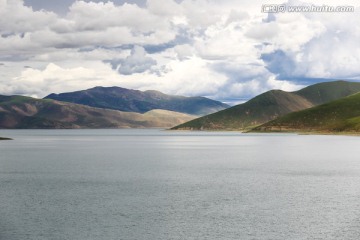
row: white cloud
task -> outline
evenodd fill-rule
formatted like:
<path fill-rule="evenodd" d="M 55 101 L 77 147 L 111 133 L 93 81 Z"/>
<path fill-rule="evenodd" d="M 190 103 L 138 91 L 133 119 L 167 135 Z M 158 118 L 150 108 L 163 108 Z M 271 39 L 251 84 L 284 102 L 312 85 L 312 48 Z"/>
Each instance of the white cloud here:
<path fill-rule="evenodd" d="M 140 46 L 135 46 L 131 51 L 130 55 L 128 56 L 124 59 L 116 59 L 109 61 L 114 69 L 118 71 L 120 74 L 129 75 L 136 73 L 142 73 L 148 70 L 153 66 L 156 65 L 156 61 L 147 55 L 147 54 L 144 48 Z"/>
<path fill-rule="evenodd" d="M 243 31 L 236 26 L 229 26 L 225 27 L 221 25 L 209 27 L 201 37 L 196 38 L 194 45 L 198 52 L 201 57 L 205 59 L 228 59 L 234 60 L 235 57 L 239 61 L 243 61 L 249 63 L 257 60 L 259 56 L 259 52 L 256 48 L 256 43 L 250 39 L 246 38 Z M 245 23 L 241 28 L 247 28 Z"/>
<path fill-rule="evenodd" d="M 272 71 L 281 75 L 285 78 L 319 78 L 342 79 L 351 79 L 360 75 L 360 71 L 358 67 L 360 64 L 360 43 L 358 40 L 360 36 L 360 18 L 360 10 L 353 13 L 326 13 L 288 14 L 276 15 L 275 21 L 269 24 L 276 24 L 278 27 L 277 35 L 268 40 L 272 46 L 271 50 L 267 49 L 267 53 L 276 53 L 276 51 L 282 51 L 286 56 L 282 60 L 275 55 L 271 56 L 273 63 Z"/>
<path fill-rule="evenodd" d="M 300 51 L 302 46 L 325 31 L 325 27 L 323 25 L 320 21 L 316 21 L 306 18 L 303 14 L 297 13 L 286 13 L 282 14 L 276 15 L 276 20 L 271 22 L 264 22 L 256 24 L 250 28 L 246 35 L 257 40 L 262 42 L 266 42 L 270 43 L 274 45 L 274 49 L 278 49 L 296 51 Z"/>
<path fill-rule="evenodd" d="M 32 49 L 35 55 L 44 48 L 77 48 L 87 46 L 102 46 L 111 47 L 120 46 L 124 44 L 153 45 L 166 43 L 174 39 L 176 35 L 172 29 L 170 19 L 164 19 L 152 13 L 148 10 L 140 7 L 134 4 L 125 4 L 121 6 L 117 6 L 110 2 L 105 3 L 101 2 L 97 3 L 92 2 L 76 1 L 70 8 L 69 12 L 64 18 L 50 12 L 40 11 L 35 12 L 31 8 L 24 6 L 22 1 L 18 0 L 2 2 L 5 7 L 0 9 L 0 31 L 1 35 L 0 40 L 0 51 L 10 53 L 27 53 L 28 49 Z"/>
<path fill-rule="evenodd" d="M 108 86 L 120 86 L 139 89 L 156 89 L 170 94 L 195 95 L 204 95 L 219 99 L 247 98 L 273 88 L 292 90 L 300 87 L 302 83 L 292 79 L 309 77 L 328 78 L 355 78 L 360 76 L 360 42 L 360 20 L 359 11 L 347 14 L 343 13 L 292 13 L 276 14 L 270 18 L 261 12 L 262 0 L 226 0 L 222 1 L 208 0 L 195 0 L 173 1 L 150 0 L 142 7 L 127 3 L 119 6 L 111 2 L 96 2 L 74 1 L 67 14 L 60 16 L 48 11 L 34 11 L 20 0 L 0 1 L 0 61 L 6 64 L 0 66 L 0 94 L 18 93 L 41 96 L 51 93 L 78 90 L 99 85 Z M 344 5 L 341 1 L 318 0 L 317 4 Z M 349 0 L 349 4 L 360 5 L 357 1 Z M 112 60 L 113 68 L 104 60 Z M 271 3 L 283 3 L 283 0 L 275 0 Z M 288 4 L 302 4 L 298 0 Z M 280 77 L 289 81 L 276 80 Z"/>
<path fill-rule="evenodd" d="M 121 6 L 116 6 L 111 2 L 102 3 L 104 2 L 97 3 L 93 2 L 76 1 L 71 7 L 67 19 L 74 22 L 75 31 L 102 30 L 111 27 L 125 26 L 135 31 L 144 32 L 156 31 L 157 29 L 164 30 L 169 29 L 169 23 L 149 11 L 134 4 L 125 4 Z"/>
<path fill-rule="evenodd" d="M 69 62 L 69 61 L 75 65 L 81 65 L 81 62 L 98 61 L 103 59 L 107 59 L 124 58 L 128 55 L 128 50 L 122 50 L 120 49 L 116 50 L 103 48 L 86 47 L 78 49 L 63 49 L 60 51 L 52 49 L 48 51 L 43 53 L 39 53 L 39 54 L 29 59 L 30 61 L 39 62 Z"/>
<path fill-rule="evenodd" d="M 35 69 L 31 68 L 27 68 L 22 71 L 20 76 L 14 78 L 4 86 L 0 89 L 6 90 L 13 94 L 22 94 L 26 93 L 29 95 L 39 97 L 43 97 L 51 92 L 60 92 L 64 90 L 75 90 L 76 88 L 90 86 L 89 82 L 99 80 L 95 78 L 96 74 L 94 70 L 82 67 L 71 68 L 67 69 L 66 68 L 62 68 L 56 64 L 50 63 L 42 70 Z"/>
<path fill-rule="evenodd" d="M 184 10 L 181 5 L 177 4 L 175 1 L 171 0 L 164 1 L 162 0 L 148 0 L 146 5 L 150 12 L 161 16 L 168 16 L 172 17 L 180 15 L 182 15 Z"/>
<path fill-rule="evenodd" d="M 174 50 L 178 59 L 183 60 L 187 59 L 192 56 L 195 55 L 195 49 L 191 46 L 188 44 L 182 44 L 174 47 Z"/>
<path fill-rule="evenodd" d="M 209 68 L 209 62 L 198 57 L 191 57 L 184 61 L 174 60 L 170 61 L 167 66 L 170 71 L 160 78 L 164 80 L 161 83 L 161 88 L 166 92 L 183 95 L 200 96 L 211 96 L 216 94 L 218 90 L 226 81 L 226 77 Z"/>
<path fill-rule="evenodd" d="M 30 8 L 24 6 L 22 1 L 18 0 L 10 0 L 6 1 L 2 0 L 0 4 L 0 34 L 21 34 L 26 32 L 38 30 L 43 28 L 55 22 L 57 17 L 55 13 L 49 12 L 39 11 L 35 12 Z"/>
<path fill-rule="evenodd" d="M 241 22 L 250 19 L 250 15 L 246 12 L 244 11 L 238 11 L 233 9 L 233 10 L 230 11 L 229 16 L 228 16 L 226 21 L 226 25 L 236 22 Z"/>

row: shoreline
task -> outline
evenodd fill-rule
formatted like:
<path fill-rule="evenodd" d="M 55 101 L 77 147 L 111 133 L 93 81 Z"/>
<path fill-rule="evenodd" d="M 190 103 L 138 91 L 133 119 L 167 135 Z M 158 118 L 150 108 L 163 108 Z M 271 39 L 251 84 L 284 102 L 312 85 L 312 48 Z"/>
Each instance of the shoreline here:
<path fill-rule="evenodd" d="M 237 130 L 227 129 L 229 130 L 224 129 L 218 130 L 220 129 L 206 129 L 202 130 L 198 129 L 166 129 L 167 131 L 188 132 L 238 132 L 246 134 L 249 133 L 260 133 L 264 134 L 285 133 L 291 134 L 306 135 L 318 135 L 347 136 L 360 136 L 360 132 L 332 132 L 312 131 L 262 131 L 242 130 Z"/>
<path fill-rule="evenodd" d="M 140 129 L 158 129 L 169 132 L 223 132 L 227 132 L 247 134 L 249 133 L 268 134 L 282 134 L 280 133 L 287 134 L 308 135 L 319 135 L 340 136 L 354 136 L 358 137 L 360 136 L 360 132 L 339 132 L 317 131 L 258 131 L 239 129 L 238 130 L 234 129 L 202 129 L 204 130 L 196 129 L 179 129 L 157 128 L 139 128 Z M 2 137 L 0 137 L 0 141 L 3 140 L 13 140 L 12 138 Z M 72 130 L 70 129 L 44 129 L 47 130 Z M 26 129 L 27 130 L 45 130 L 43 129 Z M 129 128 L 122 128 L 124 129 L 133 129 Z M 18 130 L 16 129 L 11 129 L 14 130 Z M 92 129 L 87 129 L 90 130 L 94 130 Z M 120 128 L 116 128 L 114 129 L 118 129 Z M 134 129 L 138 129 L 137 128 L 133 128 Z M 24 129 L 20 129 L 20 130 L 24 130 Z M 74 130 L 78 130 L 80 129 L 76 129 Z"/>
<path fill-rule="evenodd" d="M 251 131 L 247 132 L 243 132 L 246 133 L 270 133 L 268 134 L 275 133 L 289 133 L 301 135 L 320 135 L 339 136 L 360 136 L 360 132 L 331 132 L 313 131 Z"/>

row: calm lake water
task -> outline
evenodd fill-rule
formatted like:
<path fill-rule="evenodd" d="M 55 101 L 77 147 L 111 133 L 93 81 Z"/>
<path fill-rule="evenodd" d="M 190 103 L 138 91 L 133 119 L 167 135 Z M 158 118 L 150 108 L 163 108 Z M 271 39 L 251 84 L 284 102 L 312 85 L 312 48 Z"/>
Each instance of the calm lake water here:
<path fill-rule="evenodd" d="M 1 130 L 0 136 L 13 137 L 15 141 L 0 141 L 0 240 L 66 240 L 113 240 L 126 240 L 209 239 L 213 240 L 226 239 L 287 239 L 360 239 L 360 138 L 347 136 L 302 136 L 287 134 L 249 134 L 214 132 L 174 132 L 155 130 Z"/>

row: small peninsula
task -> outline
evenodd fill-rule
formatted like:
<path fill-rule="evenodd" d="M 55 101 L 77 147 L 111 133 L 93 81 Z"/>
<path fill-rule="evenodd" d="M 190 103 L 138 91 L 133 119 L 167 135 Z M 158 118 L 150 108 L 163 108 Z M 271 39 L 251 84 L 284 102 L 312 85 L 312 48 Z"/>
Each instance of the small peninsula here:
<path fill-rule="evenodd" d="M 10 138 L 0 137 L 0 140 L 14 140 Z"/>

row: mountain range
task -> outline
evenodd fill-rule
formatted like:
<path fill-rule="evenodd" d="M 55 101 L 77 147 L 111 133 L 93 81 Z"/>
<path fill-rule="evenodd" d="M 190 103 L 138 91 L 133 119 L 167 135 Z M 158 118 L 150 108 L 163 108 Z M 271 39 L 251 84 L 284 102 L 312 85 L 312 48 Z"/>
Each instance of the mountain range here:
<path fill-rule="evenodd" d="M 360 91 L 360 83 L 343 81 L 336 81 L 332 82 L 326 82 L 312 85 L 295 92 L 287 92 L 279 90 L 272 90 L 257 96 L 245 103 L 237 105 L 227 109 L 208 115 L 195 119 L 177 126 L 171 129 L 178 130 L 236 130 L 245 131 L 290 113 L 300 111 L 345 97 Z"/>
<path fill-rule="evenodd" d="M 48 129 L 71 128 L 131 128 L 170 127 L 195 118 L 193 116 L 186 114 L 164 110 L 152 110 L 143 114 L 131 112 L 124 112 L 115 110 L 96 108 L 83 105 L 63 102 L 47 99 L 38 99 L 21 96 L 0 96 L 0 128 L 22 128 L 34 128 L 39 129 L 44 128 Z"/>
<path fill-rule="evenodd" d="M 96 87 L 91 89 L 67 93 L 51 94 L 43 99 L 38 99 L 21 96 L 0 96 L 0 128 L 148 128 L 153 127 L 168 128 L 193 119 L 198 116 L 218 111 L 228 107 L 226 104 L 203 97 L 187 97 L 172 95 L 167 95 L 157 91 L 151 90 L 145 92 L 117 87 Z"/>
<path fill-rule="evenodd" d="M 114 87 L 109 88 L 101 87 L 70 93 L 52 94 L 44 99 L 38 99 L 22 96 L 0 96 L 0 128 L 140 128 L 152 128 L 152 127 L 193 130 L 232 130 L 260 132 L 320 132 L 324 133 L 347 132 L 351 133 L 360 131 L 360 82 L 333 81 L 315 84 L 294 92 L 287 92 L 279 90 L 272 90 L 259 95 L 245 103 L 225 109 L 226 105 L 216 101 L 201 97 L 187 97 L 167 95 L 156 91 L 140 91 Z M 215 111 L 215 109 L 224 109 L 217 112 L 201 117 L 183 112 L 190 112 L 200 114 Z M 55 100 L 51 98 L 63 99 L 63 101 Z M 173 109 L 178 111 L 171 111 L 167 109 Z"/>
<path fill-rule="evenodd" d="M 195 115 L 201 116 L 219 111 L 229 107 L 229 106 L 223 103 L 203 97 L 188 97 L 169 95 L 154 90 L 142 91 L 127 89 L 119 87 L 97 87 L 86 90 L 79 91 L 57 94 L 51 94 L 45 97 L 45 99 L 51 99 L 66 102 L 81 104 L 93 107 L 110 109 L 128 112 L 144 113 L 156 109 L 161 109 Z"/>

